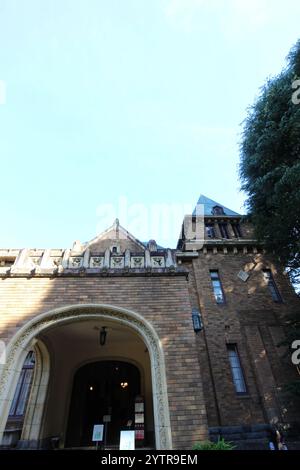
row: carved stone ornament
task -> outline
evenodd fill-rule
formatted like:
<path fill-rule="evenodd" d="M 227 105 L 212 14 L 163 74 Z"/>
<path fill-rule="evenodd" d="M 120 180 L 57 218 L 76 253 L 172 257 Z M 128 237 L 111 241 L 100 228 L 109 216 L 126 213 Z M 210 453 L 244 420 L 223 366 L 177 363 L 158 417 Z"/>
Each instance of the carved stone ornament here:
<path fill-rule="evenodd" d="M 111 268 L 123 268 L 124 266 L 124 258 L 122 257 L 111 257 Z"/>
<path fill-rule="evenodd" d="M 165 267 L 165 261 L 163 256 L 157 256 L 155 257 L 151 257 L 151 261 L 152 267 L 158 268 L 162 268 Z"/>
<path fill-rule="evenodd" d="M 134 268 L 143 268 L 145 263 L 144 262 L 144 257 L 131 257 L 131 267 Z"/>
<path fill-rule="evenodd" d="M 74 268 L 78 268 L 82 266 L 82 261 L 83 261 L 82 257 L 70 257 L 69 260 L 69 267 Z"/>
<path fill-rule="evenodd" d="M 104 264 L 104 257 L 91 257 L 90 260 L 90 267 L 93 268 L 102 268 Z"/>

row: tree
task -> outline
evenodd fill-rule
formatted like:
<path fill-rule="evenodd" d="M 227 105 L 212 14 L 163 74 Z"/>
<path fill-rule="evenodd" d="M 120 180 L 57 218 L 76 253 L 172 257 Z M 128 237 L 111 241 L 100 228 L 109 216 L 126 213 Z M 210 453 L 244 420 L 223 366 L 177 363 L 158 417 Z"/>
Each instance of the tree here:
<path fill-rule="evenodd" d="M 248 195 L 246 204 L 255 229 L 257 238 L 265 243 L 267 249 L 277 255 L 280 261 L 287 269 L 293 281 L 300 281 L 300 108 L 300 57 L 300 39 L 291 50 L 287 58 L 287 67 L 277 76 L 268 80 L 261 89 L 260 94 L 253 106 L 249 108 L 247 117 L 244 121 L 241 148 L 240 174 L 242 183 L 242 188 Z"/>

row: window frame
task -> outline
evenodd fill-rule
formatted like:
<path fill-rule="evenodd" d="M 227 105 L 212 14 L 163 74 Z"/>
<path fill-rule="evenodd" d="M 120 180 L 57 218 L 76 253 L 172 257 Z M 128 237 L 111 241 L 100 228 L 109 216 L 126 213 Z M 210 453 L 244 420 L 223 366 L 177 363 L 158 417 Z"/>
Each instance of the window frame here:
<path fill-rule="evenodd" d="M 273 302 L 281 304 L 282 302 L 283 304 L 283 299 L 275 281 L 273 274 L 271 269 L 265 268 L 262 270 L 263 274 L 264 280 L 268 288 L 272 298 Z"/>
<path fill-rule="evenodd" d="M 14 393 L 13 398 L 9 412 L 8 420 L 21 420 L 24 418 L 32 386 L 36 359 L 34 351 L 30 351 L 27 356 L 22 367 Z M 27 371 L 30 371 L 30 378 L 28 382 L 26 382 Z M 22 408 L 22 414 L 17 413 L 17 412 L 21 404 Z M 27 361 L 33 361 L 35 362 L 27 363 Z M 24 398 L 22 397 L 24 393 L 25 389 L 25 394 Z"/>
<path fill-rule="evenodd" d="M 213 293 L 215 300 L 216 304 L 218 305 L 222 305 L 226 304 L 226 298 L 222 283 L 219 271 L 218 269 L 210 269 L 210 277 Z M 214 281 L 217 281 L 219 284 L 219 288 L 221 292 L 222 296 L 222 301 L 218 301 L 217 297 L 217 293 L 215 289 Z M 213 277 L 213 273 L 216 273 L 216 277 L 214 279 Z"/>
<path fill-rule="evenodd" d="M 216 238 L 216 232 L 214 224 L 210 223 L 206 223 L 205 226 L 205 234 L 207 238 L 211 239 Z M 211 232 L 211 235 L 208 233 Z"/>
<path fill-rule="evenodd" d="M 215 215 L 225 215 L 224 208 L 222 206 L 216 205 L 212 208 L 212 214 Z"/>
<path fill-rule="evenodd" d="M 237 343 L 226 343 L 226 345 L 228 360 L 232 378 L 232 382 L 237 396 L 245 396 L 249 395 L 249 392 L 247 383 L 244 369 L 240 356 L 238 348 Z M 232 363 L 230 359 L 230 352 L 234 352 L 238 363 L 238 367 L 233 367 Z M 238 391 L 237 382 L 239 382 L 240 381 L 243 385 L 244 391 Z M 243 379 L 237 378 L 234 374 L 234 369 L 238 369 L 240 373 L 240 377 Z"/>
<path fill-rule="evenodd" d="M 220 231 L 221 238 L 226 239 L 230 239 L 230 237 L 228 229 L 228 223 L 224 222 L 218 222 L 219 231 Z"/>
<path fill-rule="evenodd" d="M 243 237 L 240 224 L 238 223 L 231 223 L 233 233 L 234 233 L 235 238 L 241 238 Z"/>

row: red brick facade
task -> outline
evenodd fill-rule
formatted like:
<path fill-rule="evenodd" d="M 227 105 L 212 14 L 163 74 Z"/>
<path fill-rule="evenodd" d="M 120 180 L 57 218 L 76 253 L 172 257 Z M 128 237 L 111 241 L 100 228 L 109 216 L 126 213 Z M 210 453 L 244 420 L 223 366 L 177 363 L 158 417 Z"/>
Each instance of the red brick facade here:
<path fill-rule="evenodd" d="M 177 251 L 172 251 L 174 265 L 155 270 L 146 266 L 140 270 L 121 269 L 90 271 L 68 269 L 49 273 L 39 269 L 25 273 L 21 269 L 11 272 L 2 270 L 0 282 L 0 338 L 8 344 L 18 330 L 34 317 L 57 308 L 77 304 L 107 304 L 137 312 L 153 326 L 161 342 L 165 358 L 167 389 L 173 447 L 177 449 L 190 449 L 193 443 L 208 438 L 209 432 L 226 427 L 250 427 L 272 423 L 274 419 L 287 425 L 300 421 L 299 404 L 284 392 L 284 385 L 296 376 L 295 368 L 282 360 L 284 350 L 276 346 L 284 336 L 284 320 L 287 314 L 299 309 L 299 301 L 282 270 L 251 238 L 251 227 L 244 225 L 241 239 L 225 239 L 208 240 L 197 250 L 193 250 L 193 240 L 186 240 Z M 242 395 L 236 394 L 226 344 L 236 344 L 248 392 Z M 213 293 L 210 270 L 218 270 L 225 298 L 225 304 L 217 304 Z M 274 302 L 263 276 L 262 269 L 270 269 L 283 301 L 279 303 Z M 203 331 L 194 332 L 192 318 L 192 308 L 200 312 L 203 324 Z M 242 270 L 250 274 L 246 282 L 240 279 L 237 274 Z M 157 251 L 155 256 L 161 256 L 162 252 Z M 127 246 L 121 246 L 121 254 Z"/>

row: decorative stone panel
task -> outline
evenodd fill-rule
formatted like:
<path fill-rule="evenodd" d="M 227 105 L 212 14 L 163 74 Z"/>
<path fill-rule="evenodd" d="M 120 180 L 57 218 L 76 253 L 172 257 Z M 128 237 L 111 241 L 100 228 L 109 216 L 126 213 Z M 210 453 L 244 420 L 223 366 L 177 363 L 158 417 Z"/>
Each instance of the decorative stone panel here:
<path fill-rule="evenodd" d="M 73 268 L 77 269 L 81 267 L 82 267 L 83 262 L 83 258 L 81 257 L 70 257 L 69 260 L 69 268 Z"/>
<path fill-rule="evenodd" d="M 143 256 L 133 256 L 135 257 L 131 257 L 131 268 L 136 268 L 136 269 L 140 268 L 144 268 L 145 262 L 145 260 Z"/>
<path fill-rule="evenodd" d="M 90 268 L 103 268 L 104 264 L 104 257 L 94 256 L 90 258 L 90 262 L 89 264 Z"/>
<path fill-rule="evenodd" d="M 165 260 L 163 256 L 153 256 L 155 257 L 151 257 L 151 264 L 153 268 L 164 268 L 165 266 Z"/>
<path fill-rule="evenodd" d="M 116 268 L 120 268 L 118 269 L 124 268 L 124 258 L 122 257 L 111 257 L 110 262 L 110 264 L 111 268 L 115 269 Z"/>

